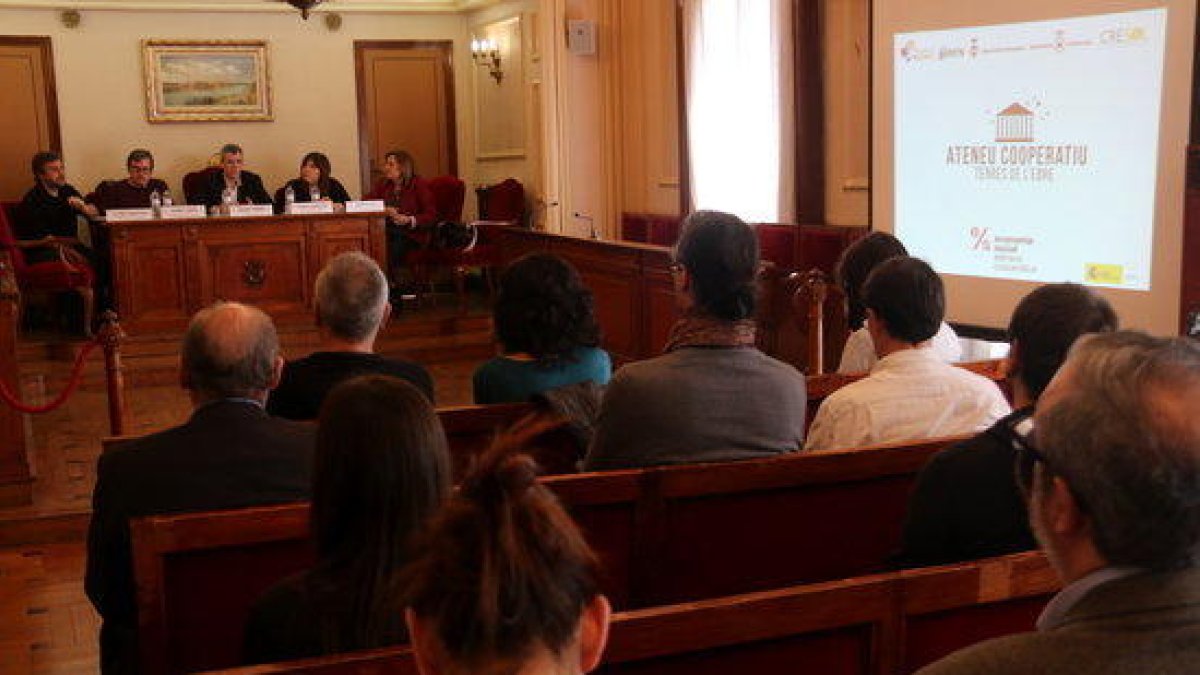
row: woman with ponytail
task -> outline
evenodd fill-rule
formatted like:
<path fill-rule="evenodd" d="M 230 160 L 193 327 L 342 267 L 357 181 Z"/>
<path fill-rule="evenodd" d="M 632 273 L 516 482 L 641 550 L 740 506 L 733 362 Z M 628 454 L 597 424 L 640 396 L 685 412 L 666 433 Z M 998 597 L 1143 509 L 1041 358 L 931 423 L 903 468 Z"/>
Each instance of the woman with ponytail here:
<path fill-rule="evenodd" d="M 421 552 L 404 574 L 406 620 L 421 675 L 579 675 L 597 667 L 606 641 L 611 606 L 600 592 L 598 561 L 577 528 L 551 491 L 536 481 L 539 468 L 527 454 L 517 454 L 523 444 L 521 439 L 536 436 L 542 429 L 532 427 L 501 438 L 475 464 L 454 495 L 430 524 L 417 549 Z"/>
<path fill-rule="evenodd" d="M 324 400 L 318 418 L 311 520 L 318 561 L 311 570 L 278 583 L 257 602 L 247 626 L 245 648 L 247 663 L 262 663 L 401 644 L 408 638 L 403 624 L 400 571 L 413 558 L 412 538 L 449 495 L 451 474 L 445 434 L 427 396 L 410 384 L 393 377 L 371 375 L 354 378 L 336 386 Z"/>
<path fill-rule="evenodd" d="M 756 348 L 754 319 L 759 252 L 755 231 L 734 215 L 701 210 L 685 219 L 675 250 L 672 271 L 675 294 L 684 317 L 673 327 L 663 356 L 626 365 L 616 373 L 605 394 L 595 434 L 584 469 L 597 470 L 763 457 L 800 448 L 803 444 L 804 415 L 807 403 L 804 377 L 791 366 L 767 356 Z"/>

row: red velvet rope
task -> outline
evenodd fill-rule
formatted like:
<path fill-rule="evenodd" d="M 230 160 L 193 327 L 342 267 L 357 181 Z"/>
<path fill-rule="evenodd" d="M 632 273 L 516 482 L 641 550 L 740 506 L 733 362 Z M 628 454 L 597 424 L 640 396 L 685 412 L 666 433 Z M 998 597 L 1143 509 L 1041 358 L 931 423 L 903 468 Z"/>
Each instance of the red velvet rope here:
<path fill-rule="evenodd" d="M 98 340 L 94 339 L 83 345 L 76 357 L 71 375 L 65 388 L 56 398 L 49 403 L 41 406 L 28 405 L 21 401 L 8 387 L 7 383 L 0 379 L 0 400 L 19 412 L 30 414 L 39 414 L 49 412 L 61 407 L 80 385 L 82 380 L 84 362 L 94 349 L 99 346 Z"/>

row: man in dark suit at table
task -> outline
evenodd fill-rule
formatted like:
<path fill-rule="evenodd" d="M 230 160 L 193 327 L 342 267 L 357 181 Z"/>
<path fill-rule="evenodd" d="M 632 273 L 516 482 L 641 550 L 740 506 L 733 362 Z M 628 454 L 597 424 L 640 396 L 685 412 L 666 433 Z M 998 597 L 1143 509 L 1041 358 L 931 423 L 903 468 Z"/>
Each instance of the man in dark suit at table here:
<path fill-rule="evenodd" d="M 273 204 L 272 199 L 265 189 L 262 180 L 257 174 L 243 169 L 244 163 L 244 154 L 242 148 L 235 144 L 227 144 L 220 149 L 222 171 L 211 173 L 204 194 L 203 203 L 209 207 L 221 205 L 226 189 L 235 191 L 235 202 L 239 204 Z"/>
<path fill-rule="evenodd" d="M 100 639 L 102 671 L 107 674 L 138 672 L 137 615 L 129 520 L 146 515 L 233 508 L 308 499 L 314 438 L 311 426 L 267 416 L 263 406 L 269 391 L 278 383 L 282 364 L 276 330 L 270 318 L 259 309 L 235 303 L 218 303 L 195 314 L 182 344 L 181 384 L 189 391 L 194 407 L 190 420 L 179 426 L 128 442 L 100 456 L 88 542 L 86 592 L 103 619 Z"/>
<path fill-rule="evenodd" d="M 1037 631 L 991 640 L 958 652 L 920 671 L 921 675 L 1006 675 L 1016 673 L 1069 673 L 1073 675 L 1194 674 L 1200 661 L 1200 424 L 1194 411 L 1200 397 L 1200 345 L 1186 338 L 1157 338 L 1133 331 L 1090 335 L 1081 338 L 1037 404 L 1035 441 L 1023 444 L 1017 472 L 1030 498 L 1030 521 L 1041 547 L 1065 586 L 1046 606 L 1037 622 Z"/>

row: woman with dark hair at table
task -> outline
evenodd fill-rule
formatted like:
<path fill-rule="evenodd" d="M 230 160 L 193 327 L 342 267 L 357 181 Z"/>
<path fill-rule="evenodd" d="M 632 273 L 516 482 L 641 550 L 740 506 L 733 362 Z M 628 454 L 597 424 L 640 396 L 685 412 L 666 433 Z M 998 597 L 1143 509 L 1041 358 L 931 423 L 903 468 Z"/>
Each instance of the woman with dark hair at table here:
<path fill-rule="evenodd" d="M 611 374 L 611 362 L 608 353 L 599 348 L 600 332 L 594 315 L 593 296 L 573 267 L 560 257 L 546 253 L 531 253 L 512 263 L 501 275 L 499 293 L 493 311 L 494 328 L 501 354 L 478 367 L 473 376 L 474 400 L 479 404 L 526 401 L 535 394 L 580 382 L 592 381 L 600 385 L 608 384 Z"/>
<path fill-rule="evenodd" d="M 414 554 L 410 539 L 448 496 L 451 476 L 445 433 L 427 397 L 412 385 L 392 377 L 372 375 L 355 378 L 336 386 L 324 402 L 318 422 L 313 483 L 311 526 L 318 559 L 313 569 L 280 582 L 257 602 L 246 628 L 245 654 L 249 663 L 261 663 L 386 646 L 405 642 L 399 572 Z"/>
<path fill-rule="evenodd" d="M 370 200 L 384 200 L 387 216 L 388 259 L 390 271 L 400 267 L 407 252 L 427 245 L 432 235 L 432 229 L 437 221 L 437 211 L 433 195 L 426 180 L 417 174 L 415 160 L 406 150 L 392 150 L 385 154 L 384 176 L 363 199 Z"/>
<path fill-rule="evenodd" d="M 494 675 L 502 673 L 529 675 L 576 675 L 596 669 L 604 651 L 611 608 L 599 589 L 599 563 L 574 522 L 551 491 L 537 480 L 539 466 L 526 454 L 517 454 L 524 446 L 523 440 L 539 432 L 535 425 L 501 439 L 481 457 L 420 540 L 419 554 L 405 574 L 406 618 L 419 671 L 423 675 Z"/>
<path fill-rule="evenodd" d="M 286 202 L 285 195 L 288 187 L 292 188 L 295 202 L 326 201 L 343 204 L 351 199 L 341 182 L 331 176 L 331 164 L 327 156 L 319 152 L 310 152 L 303 157 L 300 167 L 300 177 L 291 180 L 276 192 L 275 199 L 276 212 L 283 213 Z"/>

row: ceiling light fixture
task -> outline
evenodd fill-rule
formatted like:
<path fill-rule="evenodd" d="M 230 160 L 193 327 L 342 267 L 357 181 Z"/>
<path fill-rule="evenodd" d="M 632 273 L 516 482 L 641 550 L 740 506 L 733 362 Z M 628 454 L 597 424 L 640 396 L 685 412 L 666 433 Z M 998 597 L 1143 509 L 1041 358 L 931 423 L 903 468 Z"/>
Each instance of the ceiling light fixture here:
<path fill-rule="evenodd" d="M 310 10 L 323 1 L 324 0 L 282 0 L 300 11 L 303 19 L 307 20 L 309 17 Z"/>

